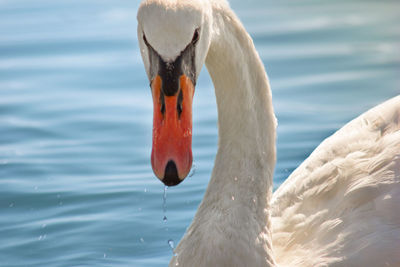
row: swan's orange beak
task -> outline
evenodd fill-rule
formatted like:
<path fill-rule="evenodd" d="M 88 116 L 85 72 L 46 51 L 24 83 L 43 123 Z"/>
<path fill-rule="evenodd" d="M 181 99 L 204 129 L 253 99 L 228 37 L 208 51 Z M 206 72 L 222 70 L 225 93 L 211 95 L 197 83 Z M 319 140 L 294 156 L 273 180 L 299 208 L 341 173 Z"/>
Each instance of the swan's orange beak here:
<path fill-rule="evenodd" d="M 163 81 L 160 75 L 156 75 L 151 84 L 154 108 L 153 127 L 153 139 L 151 161 L 152 167 L 155 174 L 166 186 L 173 186 L 179 184 L 189 174 L 192 164 L 192 153 L 191 149 L 192 139 L 192 103 L 194 92 L 194 84 L 186 75 L 182 74 L 179 78 L 178 89 L 175 94 L 167 96 L 163 90 Z"/>

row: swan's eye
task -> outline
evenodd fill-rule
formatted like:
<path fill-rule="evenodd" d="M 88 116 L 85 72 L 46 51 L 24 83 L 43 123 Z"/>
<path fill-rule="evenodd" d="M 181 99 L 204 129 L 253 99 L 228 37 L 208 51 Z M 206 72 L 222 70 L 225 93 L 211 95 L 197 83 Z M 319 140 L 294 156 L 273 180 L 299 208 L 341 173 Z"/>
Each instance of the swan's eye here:
<path fill-rule="evenodd" d="M 193 36 L 192 40 L 192 44 L 196 44 L 198 42 L 199 38 L 199 29 L 196 29 Z"/>
<path fill-rule="evenodd" d="M 143 34 L 143 40 L 146 45 L 149 46 L 149 44 L 144 33 Z"/>

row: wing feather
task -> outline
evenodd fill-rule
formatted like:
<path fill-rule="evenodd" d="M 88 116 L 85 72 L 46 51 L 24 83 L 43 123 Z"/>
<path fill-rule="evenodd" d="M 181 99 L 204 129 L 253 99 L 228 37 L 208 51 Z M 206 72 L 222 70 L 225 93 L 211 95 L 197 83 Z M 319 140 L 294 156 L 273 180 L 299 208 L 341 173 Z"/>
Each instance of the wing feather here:
<path fill-rule="evenodd" d="M 323 142 L 304 163 L 300 165 L 273 195 L 272 209 L 273 244 L 275 256 L 280 266 L 400 266 L 400 95 L 362 114 Z"/>

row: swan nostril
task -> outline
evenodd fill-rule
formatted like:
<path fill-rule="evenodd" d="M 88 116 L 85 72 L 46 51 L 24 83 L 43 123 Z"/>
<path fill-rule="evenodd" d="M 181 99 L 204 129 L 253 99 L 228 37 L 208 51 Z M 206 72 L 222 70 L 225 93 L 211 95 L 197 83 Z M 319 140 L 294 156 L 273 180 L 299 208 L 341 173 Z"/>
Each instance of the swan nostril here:
<path fill-rule="evenodd" d="M 163 92 L 161 90 L 160 95 L 160 107 L 161 105 L 160 110 L 160 111 L 164 116 L 165 112 L 165 97 Z"/>
<path fill-rule="evenodd" d="M 164 178 L 162 181 L 166 186 L 173 186 L 177 185 L 183 181 L 179 179 L 178 173 L 176 165 L 174 161 L 171 160 L 167 163 L 165 171 Z"/>
<path fill-rule="evenodd" d="M 181 114 L 183 110 L 182 104 L 183 100 L 183 95 L 182 90 L 180 90 L 177 101 L 177 108 L 179 119 L 181 115 Z"/>

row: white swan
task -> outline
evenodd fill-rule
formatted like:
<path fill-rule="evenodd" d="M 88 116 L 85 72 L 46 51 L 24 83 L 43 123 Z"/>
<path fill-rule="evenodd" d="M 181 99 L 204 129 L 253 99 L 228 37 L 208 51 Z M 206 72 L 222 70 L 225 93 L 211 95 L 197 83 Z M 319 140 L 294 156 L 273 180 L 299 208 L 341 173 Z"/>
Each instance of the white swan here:
<path fill-rule="evenodd" d="M 271 101 L 271 92 L 264 68 L 251 39 L 225 0 L 147 0 L 142 2 L 138 12 L 138 37 L 145 67 L 151 83 L 154 103 L 154 118 L 152 164 L 155 173 L 166 185 L 176 185 L 185 178 L 192 162 L 191 145 L 191 108 L 194 86 L 201 67 L 205 62 L 214 83 L 218 109 L 219 143 L 212 176 L 203 200 L 191 225 L 176 249 L 176 253 L 169 266 L 396 266 L 400 266 L 400 95 L 356 118 L 321 144 L 313 153 L 286 181 L 276 192 L 272 195 L 272 179 L 275 162 L 275 132 L 276 122 Z"/>

